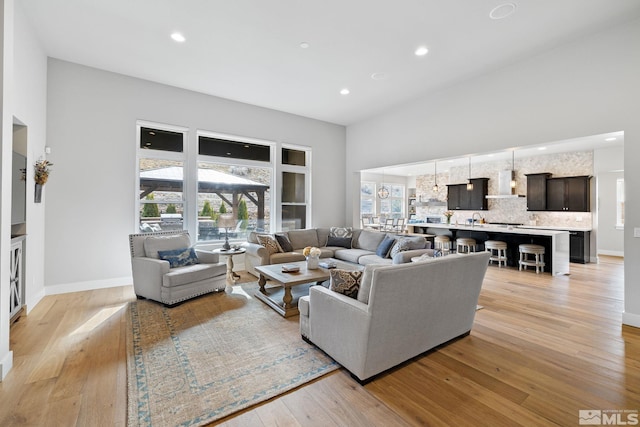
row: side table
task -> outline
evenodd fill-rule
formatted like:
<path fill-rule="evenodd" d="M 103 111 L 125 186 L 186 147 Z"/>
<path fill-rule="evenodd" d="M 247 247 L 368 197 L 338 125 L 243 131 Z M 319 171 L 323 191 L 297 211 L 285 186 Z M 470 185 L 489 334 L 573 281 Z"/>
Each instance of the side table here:
<path fill-rule="evenodd" d="M 224 291 L 231 292 L 233 286 L 240 277 L 241 276 L 233 271 L 234 265 L 233 260 L 233 256 L 243 254 L 246 252 L 246 248 L 233 248 L 226 250 L 222 248 L 219 248 L 212 251 L 214 253 L 227 257 L 227 285 Z"/>

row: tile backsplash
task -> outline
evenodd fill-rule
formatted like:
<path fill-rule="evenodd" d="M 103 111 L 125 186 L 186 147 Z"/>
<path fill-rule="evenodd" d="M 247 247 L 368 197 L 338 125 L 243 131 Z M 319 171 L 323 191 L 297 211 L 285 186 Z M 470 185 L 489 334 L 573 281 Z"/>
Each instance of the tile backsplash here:
<path fill-rule="evenodd" d="M 527 197 L 488 200 L 488 210 L 479 213 L 487 222 L 500 223 L 513 223 L 544 226 L 592 228 L 592 212 L 527 212 Z M 593 151 L 582 151 L 515 159 L 516 194 L 526 195 L 526 174 L 549 173 L 554 177 L 593 175 Z M 434 176 L 430 174 L 416 177 L 416 196 L 423 201 L 435 198 L 446 201 L 447 193 L 446 184 L 455 184 L 466 183 L 469 175 L 469 167 L 453 167 L 447 172 L 437 174 L 439 190 L 437 194 L 433 192 Z M 498 194 L 498 173 L 503 170 L 510 170 L 512 166 L 511 161 L 497 161 L 472 163 L 471 178 L 489 178 L 488 195 Z M 427 207 L 417 206 L 416 213 L 418 218 L 422 218 L 426 215 L 441 214 L 447 207 Z M 456 211 L 452 221 L 463 222 L 472 215 L 474 211 Z"/>

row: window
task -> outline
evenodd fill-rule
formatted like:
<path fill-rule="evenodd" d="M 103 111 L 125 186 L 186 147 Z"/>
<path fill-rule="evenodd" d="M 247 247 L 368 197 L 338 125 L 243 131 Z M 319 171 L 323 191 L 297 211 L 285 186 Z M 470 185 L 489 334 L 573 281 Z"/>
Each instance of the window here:
<path fill-rule="evenodd" d="M 625 200 L 625 196 L 624 179 L 617 179 L 616 182 L 616 227 L 624 228 L 624 216 Z"/>
<path fill-rule="evenodd" d="M 140 121 L 137 124 L 137 199 L 136 220 L 142 232 L 182 229 L 189 230 L 193 239 L 202 242 L 222 242 L 227 232 L 230 240 L 245 241 L 248 233 L 253 230 L 263 232 L 307 227 L 310 222 L 310 148 L 284 144 L 276 151 L 277 143 L 198 130 L 196 138 L 189 138 L 188 129 Z M 233 226 L 219 224 L 220 213 L 231 213 Z M 271 191 L 275 184 L 279 190 L 277 194 Z"/>
<path fill-rule="evenodd" d="M 310 175 L 309 164 L 310 150 L 297 147 L 291 147 L 287 146 L 282 148 L 281 155 L 282 156 L 281 165 L 282 172 L 281 177 L 282 186 L 281 201 L 281 222 L 280 229 L 284 231 L 295 229 L 303 229 L 307 227 L 308 218 L 310 213 L 307 207 L 309 202 L 310 190 Z"/>
<path fill-rule="evenodd" d="M 376 195 L 374 182 L 361 182 L 361 191 L 360 195 L 361 201 L 361 215 L 368 215 L 375 216 L 375 199 Z"/>
<path fill-rule="evenodd" d="M 141 232 L 184 229 L 184 144 L 186 133 L 177 129 L 166 129 L 159 127 L 151 127 L 139 126 L 138 139 L 139 146 L 138 165 L 138 224 Z"/>
<path fill-rule="evenodd" d="M 228 232 L 229 239 L 246 240 L 247 233 L 253 230 L 269 233 L 271 218 L 271 201 L 270 190 L 273 178 L 272 167 L 272 147 L 266 143 L 226 139 L 208 134 L 202 133 L 198 137 L 198 171 L 197 175 L 198 189 L 197 195 L 198 241 L 210 241 L 223 240 Z M 221 213 L 232 213 L 234 226 L 222 228 L 219 222 Z"/>
<path fill-rule="evenodd" d="M 404 208 L 405 204 L 404 200 L 405 188 L 403 185 L 385 183 L 385 185 L 389 190 L 390 196 L 385 199 L 381 199 L 380 206 L 380 214 L 387 217 L 400 218 L 404 216 Z"/>

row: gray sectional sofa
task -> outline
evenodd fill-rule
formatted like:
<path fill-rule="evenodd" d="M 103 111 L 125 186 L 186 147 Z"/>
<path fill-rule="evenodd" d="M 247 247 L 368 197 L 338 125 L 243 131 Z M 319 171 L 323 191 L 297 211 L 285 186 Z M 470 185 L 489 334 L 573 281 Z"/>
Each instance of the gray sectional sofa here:
<path fill-rule="evenodd" d="M 263 233 L 252 232 L 248 235 L 247 242 L 242 245 L 246 249 L 245 260 L 245 269 L 258 278 L 260 274 L 255 271 L 255 266 L 301 261 L 305 260 L 302 250 L 307 246 L 318 247 L 321 251 L 320 258 L 332 258 L 361 265 L 376 264 L 400 264 L 410 262 L 411 258 L 427 253 L 432 254 L 431 243 L 422 236 L 409 235 L 357 229 L 353 230 L 351 238 L 348 242 L 343 239 L 330 239 L 331 228 L 315 228 L 275 233 L 282 236 L 286 236 L 292 247 L 291 250 L 283 251 L 279 245 L 278 252 L 272 252 L 258 242 L 258 235 Z M 378 256 L 376 252 L 385 238 L 393 238 L 398 242 L 403 239 L 405 250 L 391 256 Z M 345 246 L 327 246 L 333 242 L 339 242 Z M 391 252 L 393 246 L 388 250 Z"/>
<path fill-rule="evenodd" d="M 489 260 L 489 253 L 481 252 L 469 254 L 453 255 L 400 265 L 365 265 L 356 299 L 320 286 L 311 287 L 308 295 L 299 299 L 300 320 L 300 331 L 303 337 L 313 343 L 352 373 L 357 380 L 364 382 L 381 373 L 427 351 L 469 333 L 472 328 L 479 296 Z"/>

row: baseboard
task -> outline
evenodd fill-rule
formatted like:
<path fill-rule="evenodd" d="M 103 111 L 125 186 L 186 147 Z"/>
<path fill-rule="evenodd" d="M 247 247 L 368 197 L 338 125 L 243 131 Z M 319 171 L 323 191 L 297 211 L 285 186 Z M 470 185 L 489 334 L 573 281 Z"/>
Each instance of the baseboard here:
<path fill-rule="evenodd" d="M 632 313 L 627 312 L 623 312 L 622 319 L 622 323 L 625 325 L 631 326 L 633 327 L 640 328 L 640 315 Z"/>
<path fill-rule="evenodd" d="M 598 255 L 604 255 L 613 256 L 624 257 L 624 251 L 620 251 L 604 250 L 598 250 Z"/>
<path fill-rule="evenodd" d="M 13 353 L 12 351 L 8 351 L 6 355 L 0 361 L 0 381 L 3 381 L 9 372 L 12 368 L 13 364 Z"/>
<path fill-rule="evenodd" d="M 126 277 L 115 278 L 100 280 L 76 282 L 72 283 L 55 285 L 46 286 L 45 291 L 46 295 L 53 295 L 73 292 L 93 290 L 100 289 L 123 286 L 132 285 L 133 281 L 131 275 Z"/>

